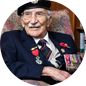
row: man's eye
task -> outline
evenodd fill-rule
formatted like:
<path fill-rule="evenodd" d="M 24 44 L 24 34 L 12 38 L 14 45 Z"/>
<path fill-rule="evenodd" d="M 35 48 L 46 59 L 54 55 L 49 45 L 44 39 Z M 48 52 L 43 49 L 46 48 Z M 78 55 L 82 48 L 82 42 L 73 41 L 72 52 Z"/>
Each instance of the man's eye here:
<path fill-rule="evenodd" d="M 37 12 L 37 15 L 43 15 L 43 12 Z"/>
<path fill-rule="evenodd" d="M 31 13 L 29 12 L 25 12 L 25 15 L 31 15 Z"/>

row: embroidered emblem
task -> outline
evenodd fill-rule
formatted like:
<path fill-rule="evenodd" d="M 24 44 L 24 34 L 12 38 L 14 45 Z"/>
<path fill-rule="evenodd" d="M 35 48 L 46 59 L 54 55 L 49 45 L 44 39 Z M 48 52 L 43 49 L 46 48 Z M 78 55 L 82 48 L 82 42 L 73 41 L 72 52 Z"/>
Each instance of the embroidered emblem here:
<path fill-rule="evenodd" d="M 34 4 L 38 3 L 38 0 L 34 0 L 36 1 L 33 1 L 30 3 Z"/>

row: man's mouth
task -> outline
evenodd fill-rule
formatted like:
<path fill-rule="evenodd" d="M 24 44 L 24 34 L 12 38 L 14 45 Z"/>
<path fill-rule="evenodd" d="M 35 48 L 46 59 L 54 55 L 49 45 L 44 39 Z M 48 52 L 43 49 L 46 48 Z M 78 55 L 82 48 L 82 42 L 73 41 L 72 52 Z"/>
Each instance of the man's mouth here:
<path fill-rule="evenodd" d="M 40 28 L 40 26 L 36 27 L 28 27 L 31 28 Z"/>
<path fill-rule="evenodd" d="M 37 27 L 30 27 L 29 30 L 33 31 L 37 31 L 41 28 Z"/>

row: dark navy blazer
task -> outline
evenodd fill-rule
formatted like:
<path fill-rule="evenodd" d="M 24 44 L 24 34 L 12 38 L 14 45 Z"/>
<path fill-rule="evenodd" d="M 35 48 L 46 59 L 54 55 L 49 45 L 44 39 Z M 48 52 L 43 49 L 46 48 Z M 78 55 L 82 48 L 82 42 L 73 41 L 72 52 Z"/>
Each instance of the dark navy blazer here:
<path fill-rule="evenodd" d="M 55 81 L 49 77 L 41 77 L 41 73 L 43 69 L 43 67 L 48 66 L 54 67 L 54 65 L 49 62 L 42 54 L 40 50 L 39 49 L 39 53 L 40 59 L 41 59 L 43 63 L 40 65 L 36 63 L 36 59 L 34 55 L 32 53 L 31 48 L 35 47 L 37 46 L 35 42 L 32 37 L 26 34 L 25 30 L 17 30 L 13 31 L 5 32 L 1 37 L 1 49 L 3 58 L 6 64 L 13 74 L 17 76 L 18 78 L 23 79 L 27 79 L 42 80 L 50 84 L 53 84 L 57 82 Z M 49 33 L 49 37 L 54 44 L 58 49 L 61 54 L 60 58 L 61 60 L 61 64 L 62 62 L 63 66 L 62 70 L 65 70 L 65 67 L 64 60 L 61 59 L 65 59 L 63 57 L 64 54 L 75 54 L 77 53 L 77 49 L 74 41 L 70 35 L 68 35 L 60 33 L 52 32 L 47 32 Z M 64 48 L 59 45 L 61 42 L 66 43 L 72 48 L 65 48 L 64 47 L 65 52 L 63 52 L 60 50 Z"/>

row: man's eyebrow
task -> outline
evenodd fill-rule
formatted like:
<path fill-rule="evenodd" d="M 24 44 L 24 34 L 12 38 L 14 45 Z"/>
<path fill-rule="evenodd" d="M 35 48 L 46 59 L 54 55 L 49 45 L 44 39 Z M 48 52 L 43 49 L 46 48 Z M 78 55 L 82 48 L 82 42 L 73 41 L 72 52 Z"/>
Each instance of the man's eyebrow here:
<path fill-rule="evenodd" d="M 35 11 L 38 12 L 45 12 L 43 11 Z"/>
<path fill-rule="evenodd" d="M 32 12 L 30 11 L 23 11 L 26 12 Z"/>
<path fill-rule="evenodd" d="M 38 12 L 45 12 L 43 11 L 39 10 L 41 11 L 35 11 Z M 23 11 L 26 12 L 33 12 L 31 11 Z"/>

